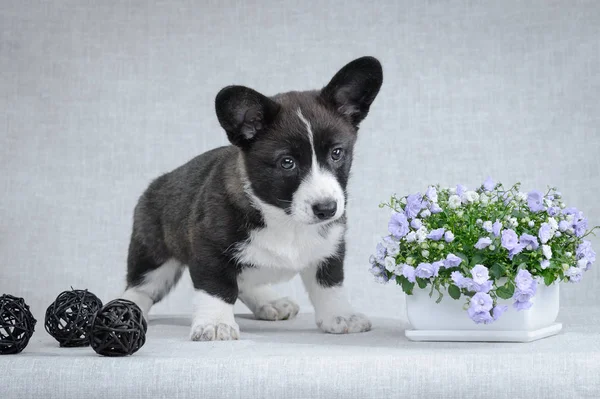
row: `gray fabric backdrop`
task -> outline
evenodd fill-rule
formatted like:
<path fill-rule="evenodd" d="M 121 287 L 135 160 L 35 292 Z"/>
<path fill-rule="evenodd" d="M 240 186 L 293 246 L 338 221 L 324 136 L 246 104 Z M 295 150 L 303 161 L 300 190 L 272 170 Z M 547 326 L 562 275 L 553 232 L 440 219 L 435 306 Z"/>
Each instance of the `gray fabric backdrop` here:
<path fill-rule="evenodd" d="M 350 189 L 347 280 L 355 306 L 370 315 L 402 316 L 403 299 L 399 287 L 376 285 L 367 272 L 367 260 L 379 236 L 385 234 L 388 213 L 377 207 L 391 192 L 411 193 L 431 183 L 476 185 L 489 175 L 507 183 L 521 181 L 527 189 L 558 185 L 567 201 L 585 211 L 593 224 L 600 224 L 597 196 L 600 190 L 600 2 L 564 0 L 432 1 L 383 1 L 374 6 L 353 0 L 317 1 L 243 1 L 78 0 L 65 1 L 1 0 L 0 5 L 0 291 L 26 297 L 38 317 L 59 292 L 72 286 L 89 289 L 108 301 L 124 288 L 125 260 L 133 206 L 150 179 L 176 167 L 203 151 L 227 143 L 214 115 L 213 100 L 219 88 L 232 83 L 248 85 L 269 95 L 283 90 L 320 88 L 345 63 L 360 55 L 376 55 L 384 65 L 384 86 L 362 128 Z M 564 286 L 563 304 L 594 305 L 600 284 L 600 273 L 593 269 L 579 286 Z M 175 292 L 154 311 L 182 313 L 190 311 L 191 283 L 187 275 Z M 299 281 L 295 280 L 279 288 L 297 298 L 304 312 L 312 309 Z"/>

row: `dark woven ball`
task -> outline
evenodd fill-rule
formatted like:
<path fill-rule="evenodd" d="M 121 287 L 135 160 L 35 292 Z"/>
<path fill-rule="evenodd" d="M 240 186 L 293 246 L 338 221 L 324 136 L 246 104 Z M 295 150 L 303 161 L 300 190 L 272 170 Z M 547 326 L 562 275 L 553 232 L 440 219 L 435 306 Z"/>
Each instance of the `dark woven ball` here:
<path fill-rule="evenodd" d="M 106 356 L 122 356 L 131 355 L 140 349 L 144 344 L 146 340 L 147 324 L 143 316 L 141 309 L 134 303 L 130 301 L 122 299 L 116 299 L 106 304 L 93 318 L 91 327 L 90 342 L 91 346 L 98 354 Z"/>
<path fill-rule="evenodd" d="M 95 295 L 85 290 L 63 291 L 56 299 L 47 309 L 45 317 L 45 328 L 48 333 L 58 341 L 61 347 L 79 347 L 89 345 L 89 329 L 91 320 L 94 314 L 102 308 L 102 301 Z"/>
<path fill-rule="evenodd" d="M 0 297 L 0 354 L 15 354 L 19 353 L 27 346 L 32 335 L 37 321 L 33 316 L 28 305 L 25 303 L 24 299 L 5 294 Z"/>

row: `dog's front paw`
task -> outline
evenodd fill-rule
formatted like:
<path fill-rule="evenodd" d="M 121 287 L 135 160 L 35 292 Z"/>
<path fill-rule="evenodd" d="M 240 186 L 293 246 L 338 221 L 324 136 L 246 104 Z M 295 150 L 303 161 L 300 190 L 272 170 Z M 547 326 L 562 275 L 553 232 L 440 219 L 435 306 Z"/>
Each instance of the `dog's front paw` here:
<path fill-rule="evenodd" d="M 358 313 L 355 313 L 342 316 L 326 316 L 321 318 L 317 318 L 317 326 L 326 333 L 340 334 L 357 333 L 369 331 L 371 328 L 371 322 L 365 315 Z"/>
<path fill-rule="evenodd" d="M 232 325 L 221 323 L 212 324 L 214 323 L 195 323 L 191 329 L 190 339 L 193 341 L 211 341 L 238 340 L 240 336 L 239 327 L 236 323 Z"/>
<path fill-rule="evenodd" d="M 281 298 L 270 302 L 260 307 L 257 311 L 255 315 L 258 319 L 265 320 L 285 320 L 293 318 L 298 314 L 299 310 L 299 306 L 295 302 L 290 299 L 286 297 L 287 298 Z"/>

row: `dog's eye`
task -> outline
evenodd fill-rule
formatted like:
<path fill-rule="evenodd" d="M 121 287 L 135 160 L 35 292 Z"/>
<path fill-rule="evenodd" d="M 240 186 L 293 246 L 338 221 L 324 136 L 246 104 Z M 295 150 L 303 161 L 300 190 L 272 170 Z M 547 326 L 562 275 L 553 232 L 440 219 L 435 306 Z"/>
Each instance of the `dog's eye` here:
<path fill-rule="evenodd" d="M 344 152 L 342 148 L 336 148 L 332 150 L 331 155 L 332 160 L 337 161 L 339 161 L 343 156 Z"/>
<path fill-rule="evenodd" d="M 281 160 L 280 164 L 283 169 L 290 170 L 294 169 L 296 165 L 294 159 L 293 159 L 290 157 L 285 157 Z"/>

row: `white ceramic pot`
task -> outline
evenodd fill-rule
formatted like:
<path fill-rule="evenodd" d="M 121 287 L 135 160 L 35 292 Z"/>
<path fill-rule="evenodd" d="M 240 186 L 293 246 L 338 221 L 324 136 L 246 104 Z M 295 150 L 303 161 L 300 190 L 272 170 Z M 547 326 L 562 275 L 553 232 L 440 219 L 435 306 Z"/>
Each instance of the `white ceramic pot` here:
<path fill-rule="evenodd" d="M 491 324 L 477 324 L 473 322 L 463 308 L 466 299 L 463 295 L 459 300 L 454 300 L 445 291 L 443 300 L 439 303 L 434 303 L 439 295 L 435 290 L 432 297 L 428 296 L 432 288 L 420 289 L 415 286 L 412 295 L 406 295 L 407 317 L 413 329 L 406 330 L 407 338 L 417 341 L 494 341 L 527 342 L 553 335 L 561 331 L 562 325 L 556 322 L 559 309 L 559 283 L 548 286 L 539 282 L 536 294 L 532 299 L 533 305 L 530 309 L 518 311 L 512 306 L 513 300 L 498 300 L 499 305 L 507 305 L 508 309 L 498 320 Z"/>

